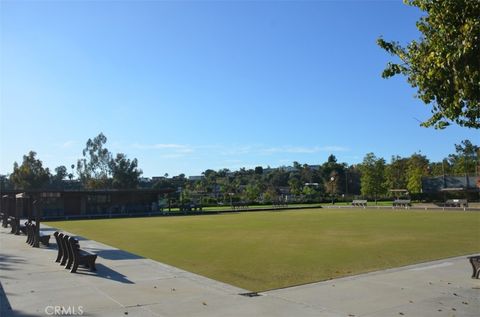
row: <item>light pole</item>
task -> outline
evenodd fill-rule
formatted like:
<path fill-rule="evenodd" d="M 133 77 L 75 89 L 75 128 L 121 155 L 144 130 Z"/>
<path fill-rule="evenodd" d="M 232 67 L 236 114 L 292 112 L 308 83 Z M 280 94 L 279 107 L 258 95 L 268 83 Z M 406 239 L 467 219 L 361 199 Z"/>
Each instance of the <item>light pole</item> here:
<path fill-rule="evenodd" d="M 348 172 L 349 171 L 345 170 L 345 195 L 343 196 L 348 196 Z"/>
<path fill-rule="evenodd" d="M 335 177 L 332 176 L 330 179 L 331 181 L 331 188 L 332 202 L 332 206 L 334 203 L 334 185 Z"/>

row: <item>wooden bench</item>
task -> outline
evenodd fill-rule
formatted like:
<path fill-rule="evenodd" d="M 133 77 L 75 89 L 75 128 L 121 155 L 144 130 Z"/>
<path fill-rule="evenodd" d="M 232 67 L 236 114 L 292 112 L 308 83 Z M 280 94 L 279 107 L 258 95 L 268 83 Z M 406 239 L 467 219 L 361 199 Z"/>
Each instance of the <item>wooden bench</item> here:
<path fill-rule="evenodd" d="M 62 256 L 60 261 L 60 265 L 63 266 L 65 266 L 69 260 L 70 254 L 71 253 L 68 246 L 68 239 L 71 238 L 67 235 L 62 233 L 60 234 L 59 235 L 59 240 L 60 242 L 59 247 L 63 248 L 62 249 Z"/>
<path fill-rule="evenodd" d="M 451 200 L 447 200 L 444 205 L 446 207 L 461 207 L 465 208 L 468 207 L 468 203 L 467 199 L 449 199 Z"/>
<path fill-rule="evenodd" d="M 353 200 L 352 202 L 352 206 L 357 207 L 361 207 L 365 208 L 367 206 L 367 202 L 369 201 L 365 200 Z"/>
<path fill-rule="evenodd" d="M 72 257 L 70 260 L 70 256 L 66 268 L 70 268 L 68 264 L 70 264 L 71 268 L 70 272 L 74 274 L 77 270 L 79 265 L 82 265 L 86 267 L 91 271 L 96 271 L 95 265 L 95 261 L 97 257 L 97 255 L 88 252 L 80 249 L 79 243 L 77 239 L 70 237 L 68 240 L 68 244 L 71 252 L 70 254 Z"/>
<path fill-rule="evenodd" d="M 248 203 L 246 202 L 233 202 L 231 206 L 233 210 L 246 209 L 250 208 L 249 207 Z"/>
<path fill-rule="evenodd" d="M 55 236 L 58 238 L 58 249 L 57 258 L 55 261 L 59 260 L 61 266 L 65 266 L 65 269 L 71 270 L 69 271 L 73 273 L 77 272 L 78 265 L 83 264 L 81 259 L 79 262 L 79 258 L 78 254 L 83 254 L 87 253 L 90 255 L 92 254 L 82 250 L 81 250 L 77 239 L 71 237 L 67 234 L 59 233 Z M 94 255 L 93 263 L 88 263 L 91 265 L 87 266 L 93 271 L 95 270 L 95 260 L 98 255 Z M 72 242 L 76 246 L 72 248 Z M 92 259 L 89 260 L 92 261 Z M 75 270 L 72 269 L 75 268 Z"/>
<path fill-rule="evenodd" d="M 26 243 L 30 245 L 33 245 L 34 238 L 34 234 L 31 222 L 27 222 L 29 221 L 25 222 L 27 237 Z"/>
<path fill-rule="evenodd" d="M 469 260 L 472 266 L 473 270 L 472 278 L 480 279 L 480 255 L 476 255 L 478 256 L 472 256 L 468 257 Z"/>
<path fill-rule="evenodd" d="M 22 233 L 25 234 L 26 234 L 26 229 L 25 225 L 20 223 L 20 219 L 10 216 L 7 221 L 10 225 L 11 227 L 11 229 L 10 233 L 18 235 Z"/>
<path fill-rule="evenodd" d="M 284 200 L 277 200 L 272 202 L 272 207 L 275 208 L 286 208 L 288 207 L 288 203 Z"/>
<path fill-rule="evenodd" d="M 183 212 L 202 211 L 203 209 L 202 205 L 193 203 L 189 203 L 191 204 L 183 204 L 179 205 L 179 211 L 182 212 Z"/>
<path fill-rule="evenodd" d="M 2 220 L 2 227 L 7 228 L 8 228 L 8 226 L 12 227 L 12 218 L 8 216 L 7 215 L 7 219 L 6 220 Z M 13 233 L 13 227 L 10 232 L 11 233 Z"/>
<path fill-rule="evenodd" d="M 393 201 L 393 207 L 402 207 L 406 208 L 411 207 L 411 200 L 405 199 L 397 199 Z"/>
<path fill-rule="evenodd" d="M 20 232 L 26 235 L 27 233 L 26 229 L 27 231 L 27 229 L 25 225 L 26 224 L 20 224 L 18 229 L 19 229 Z"/>
<path fill-rule="evenodd" d="M 20 233 L 27 234 L 26 227 L 25 225 L 20 223 L 20 219 L 15 217 L 10 216 L 7 220 L 11 227 L 11 229 L 10 233 L 14 234 L 19 235 Z"/>
<path fill-rule="evenodd" d="M 60 263 L 63 257 L 65 251 L 64 250 L 63 242 L 60 240 L 63 239 L 63 233 L 60 233 L 57 231 L 53 233 L 57 244 L 58 254 L 57 252 L 57 257 L 55 261 L 55 262 Z"/>
<path fill-rule="evenodd" d="M 0 217 L 2 220 L 2 227 L 7 228 L 9 223 L 8 218 L 9 220 L 8 213 L 6 212 L 0 212 Z"/>
<path fill-rule="evenodd" d="M 25 222 L 25 223 L 27 238 L 26 242 L 30 245 L 36 247 L 38 247 L 39 243 L 40 243 L 48 247 L 49 245 L 50 235 L 46 235 L 39 233 L 37 233 L 37 225 L 30 221 Z"/>

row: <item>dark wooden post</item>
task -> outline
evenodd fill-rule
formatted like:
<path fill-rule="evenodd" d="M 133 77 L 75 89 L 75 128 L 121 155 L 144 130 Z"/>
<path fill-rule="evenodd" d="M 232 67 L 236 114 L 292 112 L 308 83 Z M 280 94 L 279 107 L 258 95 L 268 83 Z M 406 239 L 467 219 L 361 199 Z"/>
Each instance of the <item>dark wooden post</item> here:
<path fill-rule="evenodd" d="M 33 201 L 32 206 L 35 223 L 34 241 L 32 246 L 35 247 L 39 247 L 40 240 L 40 216 L 41 208 L 39 199 L 37 199 Z"/>
<path fill-rule="evenodd" d="M 1 198 L 1 211 L 3 216 L 2 217 L 2 227 L 7 228 L 8 224 L 8 218 L 9 214 L 8 205 L 8 195 L 3 195 Z"/>
<path fill-rule="evenodd" d="M 15 228 L 14 219 L 16 211 L 16 199 L 14 194 L 13 196 L 9 196 L 7 199 L 8 203 L 7 204 L 8 215 L 10 219 L 11 232 L 10 233 L 14 234 Z"/>
<path fill-rule="evenodd" d="M 14 219 L 12 223 L 12 230 L 15 235 L 19 235 L 20 233 L 20 219 L 23 213 L 24 203 L 25 205 L 24 197 L 26 197 L 26 193 L 20 193 L 15 196 L 15 203 L 16 201 L 15 208 L 15 212 Z"/>

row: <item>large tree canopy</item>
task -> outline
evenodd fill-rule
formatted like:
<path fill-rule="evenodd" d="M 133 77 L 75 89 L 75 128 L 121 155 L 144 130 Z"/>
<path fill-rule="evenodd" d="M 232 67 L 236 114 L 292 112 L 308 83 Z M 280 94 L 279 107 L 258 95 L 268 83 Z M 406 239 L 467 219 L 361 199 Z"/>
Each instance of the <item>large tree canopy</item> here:
<path fill-rule="evenodd" d="M 112 176 L 112 184 L 113 188 L 122 189 L 129 189 L 136 188 L 138 184 L 140 175 L 143 173 L 138 167 L 138 161 L 135 157 L 133 160 L 127 159 L 126 155 L 122 153 L 118 153 L 115 158 L 110 160 L 110 168 Z"/>
<path fill-rule="evenodd" d="M 385 167 L 386 163 L 383 158 L 378 158 L 372 153 L 367 153 L 359 167 L 361 172 L 361 191 L 362 195 L 369 197 L 374 197 L 376 201 L 379 196 L 385 195 L 387 192 L 385 176 Z"/>
<path fill-rule="evenodd" d="M 39 189 L 48 184 L 50 177 L 50 173 L 48 168 L 44 168 L 41 160 L 36 158 L 36 152 L 30 151 L 28 155 L 24 155 L 22 164 L 20 166 L 16 161 L 14 164 L 13 172 L 10 177 L 10 179 L 14 185 L 16 189 Z"/>
<path fill-rule="evenodd" d="M 480 129 L 480 0 L 403 0 L 406 4 L 418 7 L 426 13 L 417 23 L 417 27 L 423 36 L 417 41 L 412 41 L 404 48 L 396 41 L 388 42 L 381 38 L 377 40 L 378 45 L 401 60 L 401 64 L 389 62 L 381 77 L 388 78 L 398 74 L 405 75 L 410 85 L 417 88 L 417 97 L 427 104 L 431 105 L 432 117 L 421 124 L 426 127 L 444 128 L 453 122 L 461 126 Z"/>
<path fill-rule="evenodd" d="M 143 173 L 138 167 L 138 162 L 136 158 L 132 160 L 128 159 L 124 153 L 118 153 L 114 158 L 110 151 L 105 146 L 107 139 L 103 133 L 101 133 L 93 139 L 88 139 L 86 146 L 82 153 L 84 158 L 77 160 L 77 172 L 80 179 L 86 188 L 92 189 L 107 188 L 111 186 L 124 189 L 129 188 L 136 188 L 138 184 L 140 175 Z"/>
<path fill-rule="evenodd" d="M 77 172 L 80 179 L 86 188 L 105 188 L 108 182 L 108 178 L 111 173 L 109 165 L 112 155 L 105 146 L 107 139 L 103 133 L 101 133 L 93 139 L 88 139 L 85 149 L 82 150 L 83 158 L 77 161 Z"/>

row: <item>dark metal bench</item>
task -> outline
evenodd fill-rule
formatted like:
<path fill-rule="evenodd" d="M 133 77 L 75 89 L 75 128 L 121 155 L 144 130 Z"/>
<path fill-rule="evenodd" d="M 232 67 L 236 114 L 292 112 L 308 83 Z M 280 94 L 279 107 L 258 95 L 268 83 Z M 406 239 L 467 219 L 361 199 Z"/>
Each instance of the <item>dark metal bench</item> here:
<path fill-rule="evenodd" d="M 27 237 L 26 243 L 30 245 L 33 245 L 34 239 L 34 234 L 31 222 L 26 221 L 25 224 L 26 229 Z"/>
<path fill-rule="evenodd" d="M 461 207 L 466 208 L 468 207 L 468 203 L 467 199 L 450 199 L 446 201 L 444 205 L 446 207 Z"/>
<path fill-rule="evenodd" d="M 0 217 L 2 220 L 2 227 L 7 228 L 9 223 L 8 220 L 9 219 L 8 214 L 7 212 L 2 212 L 4 211 L 0 212 Z"/>
<path fill-rule="evenodd" d="M 75 273 L 80 265 L 86 266 L 90 271 L 96 271 L 95 265 L 95 261 L 97 257 L 97 255 L 88 252 L 80 249 L 79 243 L 77 239 L 71 237 L 67 239 L 70 252 L 69 257 L 66 268 L 71 268 L 70 272 Z"/>
<path fill-rule="evenodd" d="M 203 211 L 203 206 L 199 204 L 191 203 L 187 203 L 189 204 L 183 204 L 179 205 L 179 211 L 182 212 Z"/>
<path fill-rule="evenodd" d="M 57 231 L 54 235 L 57 241 L 58 249 L 57 257 L 55 262 L 59 262 L 61 266 L 65 266 L 65 269 L 70 269 L 72 273 L 75 273 L 79 265 L 86 265 L 91 271 L 95 271 L 95 260 L 98 255 L 93 255 L 83 250 L 80 250 L 78 240 L 68 235 Z M 84 258 L 82 259 L 81 255 L 90 255 L 90 257 Z M 75 248 L 72 248 L 72 243 L 75 244 Z"/>
<path fill-rule="evenodd" d="M 288 206 L 288 202 L 284 200 L 276 200 L 272 202 L 272 207 L 275 208 L 287 208 Z"/>
<path fill-rule="evenodd" d="M 405 199 L 397 199 L 393 201 L 393 207 L 402 207 L 406 208 L 411 207 L 411 200 Z"/>
<path fill-rule="evenodd" d="M 62 249 L 62 255 L 60 263 L 61 266 L 65 266 L 70 257 L 70 253 L 68 245 L 68 239 L 71 238 L 67 235 L 62 233 L 58 235 L 60 236 L 59 237 L 60 245 Z"/>
<path fill-rule="evenodd" d="M 5 221 L 2 221 L 2 226 L 5 228 L 7 228 L 9 225 L 12 226 L 12 219 L 11 217 L 7 217 Z M 13 230 L 13 228 L 11 232 L 12 234 Z"/>
<path fill-rule="evenodd" d="M 55 261 L 55 262 L 60 263 L 63 257 L 64 251 L 63 242 L 60 240 L 63 239 L 63 233 L 60 233 L 57 231 L 53 233 L 57 244 L 58 254 L 57 252 L 57 257 Z"/>
<path fill-rule="evenodd" d="M 469 260 L 472 266 L 473 271 L 472 278 L 476 278 L 479 279 L 480 277 L 480 255 L 476 255 L 478 256 L 472 256 L 468 257 Z"/>
<path fill-rule="evenodd" d="M 27 238 L 26 242 L 30 245 L 36 247 L 38 247 L 39 243 L 40 243 L 48 247 L 49 245 L 50 235 L 44 235 L 38 232 L 37 229 L 37 225 L 30 221 L 26 221 L 25 224 Z"/>
<path fill-rule="evenodd" d="M 239 201 L 241 202 L 233 202 L 231 206 L 233 210 L 246 209 L 250 208 L 249 207 L 248 203 L 243 201 Z"/>
<path fill-rule="evenodd" d="M 10 233 L 14 234 L 19 235 L 20 233 L 27 234 L 26 227 L 25 225 L 20 223 L 20 219 L 19 218 L 10 216 L 7 221 L 10 225 L 11 226 L 11 230 Z"/>
<path fill-rule="evenodd" d="M 364 209 L 367 205 L 367 202 L 369 201 L 365 200 L 353 200 L 352 202 L 352 206 L 359 207 L 363 207 Z"/>

